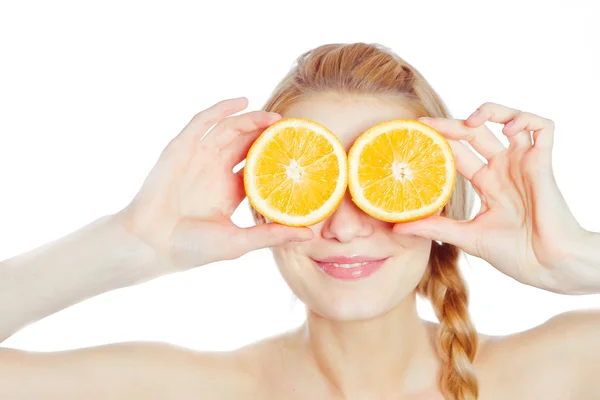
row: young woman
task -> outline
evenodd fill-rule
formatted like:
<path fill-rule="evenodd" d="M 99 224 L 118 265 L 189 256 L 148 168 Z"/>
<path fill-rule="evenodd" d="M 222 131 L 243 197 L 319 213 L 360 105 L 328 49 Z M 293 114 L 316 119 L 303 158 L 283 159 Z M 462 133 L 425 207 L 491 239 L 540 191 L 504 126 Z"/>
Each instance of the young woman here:
<path fill-rule="evenodd" d="M 483 259 L 520 282 L 557 293 L 574 294 L 600 293 L 600 234 L 583 230 L 570 212 L 554 180 L 551 161 L 554 127 L 551 120 L 493 103 L 484 104 L 466 120 L 453 120 L 437 94 L 416 69 L 383 46 L 358 43 L 325 45 L 303 54 L 273 93 L 264 110 L 232 116 L 248 107 L 246 98 L 225 100 L 200 113 L 169 143 L 133 200 L 118 214 L 106 216 L 61 239 L 0 263 L 0 335 L 4 340 L 25 325 L 89 297 L 111 290 L 221 260 L 231 260 L 255 249 L 270 247 L 280 272 L 297 297 L 307 305 L 307 321 L 300 329 L 250 345 L 232 353 L 203 353 L 161 344 L 128 343 L 52 353 L 38 353 L 0 349 L 0 399 L 199 399 L 600 399 L 597 361 L 600 357 L 600 312 L 574 312 L 561 315 L 532 330 L 500 338 L 478 337 L 468 316 L 466 288 L 457 266 L 460 250 Z M 363 131 L 382 121 L 398 118 L 420 118 L 450 139 L 460 175 L 452 198 L 439 215 L 411 223 L 394 225 L 363 214 L 347 196 L 332 216 L 313 227 L 293 228 L 270 223 L 254 212 L 257 226 L 241 230 L 229 218 L 245 196 L 240 172 L 232 172 L 261 131 L 282 117 L 305 117 L 329 127 L 348 148 Z M 336 279 L 317 268 L 324 263 L 344 268 L 360 263 L 381 264 L 374 274 L 352 281 Z M 441 323 L 432 324 L 417 317 L 415 296 L 419 293 L 430 299 Z M 507 149 L 483 123 L 487 121 L 502 123 L 510 144 Z M 482 207 L 476 218 L 468 221 L 471 184 L 481 199 Z M 467 140 L 488 162 L 484 162 L 460 141 Z"/>

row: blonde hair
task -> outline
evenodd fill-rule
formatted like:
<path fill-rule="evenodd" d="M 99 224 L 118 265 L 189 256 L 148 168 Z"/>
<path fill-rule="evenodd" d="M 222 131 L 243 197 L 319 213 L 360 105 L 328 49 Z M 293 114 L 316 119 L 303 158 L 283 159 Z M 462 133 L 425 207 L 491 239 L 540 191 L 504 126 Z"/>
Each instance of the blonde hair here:
<path fill-rule="evenodd" d="M 279 83 L 263 108 L 267 111 L 282 113 L 293 104 L 317 94 L 328 92 L 364 95 L 385 95 L 397 97 L 414 110 L 419 116 L 450 117 L 449 112 L 440 97 L 417 70 L 389 49 L 377 44 L 354 43 L 350 44 L 331 44 L 320 46 L 301 55 L 290 71 Z M 440 322 L 439 329 L 438 352 L 443 364 L 440 380 L 440 388 L 447 399 L 476 399 L 478 395 L 478 384 L 472 366 L 477 349 L 478 337 L 468 313 L 468 303 L 467 288 L 458 268 L 459 249 L 449 244 L 438 244 L 434 240 L 427 269 L 417 288 L 417 292 L 430 300 Z M 442 211 L 442 215 L 461 220 L 467 219 L 471 206 L 471 191 L 468 182 L 461 176 L 457 176 L 455 189 L 449 201 Z M 264 218 L 252 208 L 253 217 L 257 223 L 265 222 Z"/>

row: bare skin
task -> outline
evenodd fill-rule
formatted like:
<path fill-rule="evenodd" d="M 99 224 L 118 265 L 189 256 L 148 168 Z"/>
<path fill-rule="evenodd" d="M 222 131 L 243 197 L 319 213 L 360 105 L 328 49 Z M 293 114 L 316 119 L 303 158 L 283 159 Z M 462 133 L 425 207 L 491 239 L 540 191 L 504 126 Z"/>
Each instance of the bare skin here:
<path fill-rule="evenodd" d="M 84 393 L 87 399 L 160 399 L 165 398 L 196 399 L 200 396 L 217 399 L 320 399 L 384 398 L 410 400 L 443 400 L 433 375 L 439 365 L 433 349 L 435 325 L 424 322 L 430 345 L 420 353 L 421 362 L 404 379 L 400 378 L 395 389 L 383 394 L 375 390 L 341 394 L 317 364 L 301 330 L 256 343 L 229 354 L 201 353 L 156 343 L 127 343 L 49 354 L 34 354 L 2 349 L 1 373 L 5 379 L 0 387 L 4 398 L 77 399 Z M 598 388 L 593 382 L 598 354 L 595 343 L 599 326 L 597 316 L 573 313 L 560 316 L 533 330 L 501 338 L 482 337 L 479 353 L 474 364 L 480 385 L 480 399 L 487 400 L 514 398 L 525 399 L 597 399 Z M 37 377 L 32 385 L 23 386 L 33 376 Z"/>
<path fill-rule="evenodd" d="M 570 294 L 600 293 L 600 235 L 580 229 L 548 177 L 540 174 L 538 181 L 523 179 L 522 184 L 533 188 L 518 193 L 543 193 L 563 236 L 540 235 L 536 224 L 526 226 L 533 240 L 514 252 L 518 268 L 509 268 L 514 261 L 504 255 L 513 243 L 500 243 L 505 251 L 498 250 L 498 241 L 480 240 L 481 227 L 495 229 L 509 239 L 519 236 L 520 224 L 508 225 L 502 213 L 515 213 L 502 205 L 525 204 L 519 214 L 528 215 L 530 201 L 503 201 L 493 186 L 475 187 L 489 200 L 479 218 L 456 236 L 453 222 L 429 219 L 413 225 L 396 226 L 374 219 L 359 211 L 347 197 L 329 219 L 309 228 L 290 228 L 267 223 L 247 230 L 235 227 L 229 218 L 244 196 L 239 176 L 231 172 L 261 130 L 281 117 L 259 112 L 225 118 L 247 107 L 244 99 L 225 101 L 197 115 L 165 150 L 136 197 L 120 214 L 103 218 L 60 240 L 0 263 L 0 337 L 7 338 L 27 324 L 99 293 L 221 260 L 234 259 L 251 250 L 270 246 L 283 277 L 309 310 L 306 323 L 296 331 L 261 341 L 231 353 L 202 353 L 159 343 L 126 343 L 53 353 L 36 353 L 0 348 L 0 399 L 42 398 L 47 399 L 157 399 L 161 398 L 268 399 L 443 399 L 437 383 L 440 363 L 435 346 L 435 324 L 420 320 L 416 312 L 414 289 L 426 267 L 431 239 L 444 240 L 484 259 L 518 281 L 552 291 Z M 474 366 L 480 385 L 480 399 L 597 399 L 600 395 L 596 364 L 600 356 L 600 312 L 594 311 L 562 314 L 531 330 L 505 337 L 482 337 Z M 417 117 L 398 100 L 366 98 L 345 102 L 325 96 L 295 106 L 283 115 L 309 118 L 328 126 L 348 146 L 365 129 L 385 119 Z M 353 251 L 390 258 L 391 262 L 375 274 L 350 288 L 343 282 L 332 282 L 311 266 L 308 258 Z M 498 160 L 481 169 L 453 142 L 460 174 L 471 177 L 500 172 L 504 154 L 482 130 L 478 116 L 458 126 L 455 120 L 428 121 L 441 132 L 457 140 L 464 134 L 483 151 Z M 533 162 L 547 161 L 548 136 L 540 151 L 533 145 Z M 483 105 L 483 114 L 508 115 L 511 111 L 496 105 Z M 544 230 L 553 226 L 539 206 L 528 221 L 544 220 Z M 541 121 L 528 116 L 532 127 Z M 520 135 L 517 151 L 525 148 Z M 204 138 L 207 128 L 220 121 Z M 464 238 L 478 240 L 477 247 Z M 500 192 L 514 194 L 503 186 Z"/>

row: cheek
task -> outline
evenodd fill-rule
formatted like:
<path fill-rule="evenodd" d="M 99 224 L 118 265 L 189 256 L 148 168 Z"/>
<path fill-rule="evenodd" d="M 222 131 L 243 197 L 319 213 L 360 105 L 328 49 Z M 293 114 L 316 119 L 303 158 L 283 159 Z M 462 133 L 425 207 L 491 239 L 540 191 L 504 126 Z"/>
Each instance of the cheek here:
<path fill-rule="evenodd" d="M 430 250 L 432 241 L 424 238 L 412 235 L 408 235 L 393 233 L 391 233 L 390 236 L 392 240 L 401 248 L 403 248 L 403 252 L 408 251 L 412 253 L 416 253 L 420 254 L 424 253 L 426 249 Z M 429 252 L 426 253 L 429 254 Z"/>
<path fill-rule="evenodd" d="M 431 251 L 432 241 L 430 240 L 417 237 L 404 236 L 402 237 L 396 237 L 395 240 L 402 243 L 403 250 L 395 257 L 398 268 L 389 279 L 394 280 L 400 291 L 406 294 L 413 291 L 417 286 L 425 273 L 429 263 Z"/>
<path fill-rule="evenodd" d="M 427 268 L 429 263 L 431 251 L 432 241 L 430 240 L 415 237 L 410 239 L 411 243 L 411 250 L 406 261 L 405 260 L 406 265 L 411 266 L 407 270 L 415 287 L 419 283 Z"/>
<path fill-rule="evenodd" d="M 301 250 L 302 244 L 289 243 L 272 249 L 274 260 L 281 275 L 293 292 L 297 293 L 298 290 L 303 291 L 307 279 L 302 275 L 306 275 L 306 269 L 301 264 Z"/>

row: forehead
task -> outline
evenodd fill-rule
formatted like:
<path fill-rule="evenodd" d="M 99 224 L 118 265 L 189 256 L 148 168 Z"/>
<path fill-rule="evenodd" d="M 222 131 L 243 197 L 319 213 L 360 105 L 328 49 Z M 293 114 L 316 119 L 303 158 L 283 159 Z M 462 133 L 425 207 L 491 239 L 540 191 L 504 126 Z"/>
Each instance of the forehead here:
<path fill-rule="evenodd" d="M 394 119 L 403 118 L 415 119 L 418 117 L 415 111 L 410 109 L 408 103 L 398 98 L 387 98 L 380 96 L 329 94 L 319 94 L 294 104 L 281 114 L 283 118 L 303 118 L 312 120 L 323 125 L 336 134 L 347 148 L 351 146 L 358 136 L 371 127 L 381 122 Z"/>

